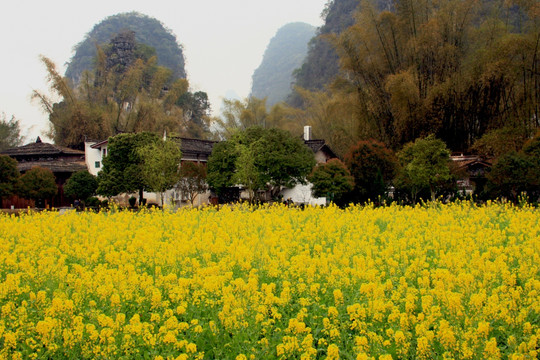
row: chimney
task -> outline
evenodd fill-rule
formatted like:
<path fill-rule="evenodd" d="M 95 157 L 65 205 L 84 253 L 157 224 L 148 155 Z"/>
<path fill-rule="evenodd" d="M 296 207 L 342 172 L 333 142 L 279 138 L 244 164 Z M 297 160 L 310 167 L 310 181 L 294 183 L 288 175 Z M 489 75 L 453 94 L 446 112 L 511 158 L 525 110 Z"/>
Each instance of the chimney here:
<path fill-rule="evenodd" d="M 304 140 L 306 141 L 311 140 L 312 136 L 312 127 L 310 126 L 304 126 Z"/>

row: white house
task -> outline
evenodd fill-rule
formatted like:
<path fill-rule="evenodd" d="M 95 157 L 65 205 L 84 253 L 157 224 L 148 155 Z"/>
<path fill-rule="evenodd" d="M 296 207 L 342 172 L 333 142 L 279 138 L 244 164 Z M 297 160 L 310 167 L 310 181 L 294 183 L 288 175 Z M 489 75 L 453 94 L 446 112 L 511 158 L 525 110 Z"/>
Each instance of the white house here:
<path fill-rule="evenodd" d="M 102 161 L 107 154 L 108 139 L 101 141 L 85 141 L 85 157 L 86 165 L 88 170 L 92 175 L 96 176 L 103 166 Z"/>
<path fill-rule="evenodd" d="M 182 157 L 182 162 L 189 161 L 206 164 L 214 146 L 218 142 L 214 141 L 186 138 L 180 138 Z M 85 157 L 88 170 L 92 175 L 97 175 L 103 166 L 103 159 L 107 154 L 108 140 L 101 141 L 89 141 L 85 142 Z M 299 184 L 291 189 L 285 189 L 280 192 L 284 200 L 290 199 L 297 204 L 322 205 L 326 204 L 326 198 L 314 198 L 311 194 L 311 184 L 303 185 Z M 311 127 L 307 125 L 304 129 L 304 144 L 313 151 L 317 164 L 325 163 L 329 160 L 338 157 L 328 146 L 323 139 L 311 139 Z M 187 195 L 173 189 L 166 192 L 164 201 L 169 204 L 173 203 L 179 207 L 183 204 L 187 204 Z M 207 192 L 198 196 L 195 201 L 195 205 L 201 205 L 209 202 L 210 192 Z M 151 193 L 144 193 L 144 198 L 150 203 L 160 203 L 159 194 Z M 127 204 L 129 198 L 133 194 L 125 194 L 114 198 L 121 204 Z"/>
<path fill-rule="evenodd" d="M 182 162 L 189 161 L 200 163 L 206 163 L 212 151 L 213 145 L 217 142 L 213 141 L 185 138 L 180 138 L 181 142 Z M 108 140 L 101 141 L 89 141 L 85 142 L 85 156 L 87 169 L 92 175 L 97 175 L 103 166 L 103 158 L 107 156 Z M 178 206 L 184 205 L 188 203 L 186 194 L 183 194 L 175 189 L 171 189 L 164 194 L 164 202 L 167 204 L 174 204 Z M 160 204 L 160 195 L 155 193 L 146 193 L 142 194 L 148 203 Z M 199 205 L 208 203 L 210 192 L 197 195 L 194 204 Z M 127 205 L 129 197 L 137 194 L 123 194 L 114 198 L 122 205 Z"/>
<path fill-rule="evenodd" d="M 326 198 L 324 197 L 317 198 L 312 196 L 311 187 L 312 189 L 312 184 L 308 183 L 306 185 L 298 184 L 291 189 L 285 189 L 280 192 L 284 200 L 291 199 L 295 204 L 318 205 L 326 205 Z M 337 156 L 330 148 L 323 139 L 312 139 L 312 130 L 311 126 L 304 126 L 304 143 L 313 151 L 315 158 L 317 164 L 322 164 L 333 158 L 337 158 Z"/>

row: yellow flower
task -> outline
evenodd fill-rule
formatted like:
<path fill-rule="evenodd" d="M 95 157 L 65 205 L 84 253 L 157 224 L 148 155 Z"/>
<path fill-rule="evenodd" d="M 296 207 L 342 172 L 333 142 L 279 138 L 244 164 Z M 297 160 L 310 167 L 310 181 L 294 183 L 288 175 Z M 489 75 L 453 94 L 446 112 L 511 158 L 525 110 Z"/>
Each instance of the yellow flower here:
<path fill-rule="evenodd" d="M 17 339 L 15 334 L 10 332 L 4 334 L 4 346 L 7 348 L 15 348 L 17 344 Z"/>
<path fill-rule="evenodd" d="M 339 350 L 338 346 L 334 344 L 330 344 L 328 347 L 327 352 L 327 359 L 330 360 L 337 360 L 340 358 L 339 354 Z"/>
<path fill-rule="evenodd" d="M 483 355 L 485 359 L 500 359 L 501 357 L 500 351 L 497 345 L 497 343 L 495 338 L 491 338 L 490 340 L 486 342 L 484 349 Z"/>

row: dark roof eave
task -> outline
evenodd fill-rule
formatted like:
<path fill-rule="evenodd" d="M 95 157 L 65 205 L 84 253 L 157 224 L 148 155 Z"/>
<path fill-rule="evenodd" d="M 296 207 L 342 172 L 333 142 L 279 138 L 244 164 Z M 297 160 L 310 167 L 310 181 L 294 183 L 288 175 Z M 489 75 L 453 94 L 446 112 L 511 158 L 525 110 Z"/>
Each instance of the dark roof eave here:
<path fill-rule="evenodd" d="M 99 148 L 108 143 L 108 138 L 107 140 L 103 140 L 98 142 L 97 143 L 90 146 L 90 147 L 95 149 Z"/>
<path fill-rule="evenodd" d="M 17 167 L 19 171 L 24 172 L 36 167 L 40 167 L 45 168 L 50 170 L 54 173 L 71 173 L 83 170 L 87 170 L 86 164 L 83 162 L 73 162 L 67 163 L 50 161 L 45 162 L 34 161 L 36 162 L 23 162 L 19 163 Z"/>

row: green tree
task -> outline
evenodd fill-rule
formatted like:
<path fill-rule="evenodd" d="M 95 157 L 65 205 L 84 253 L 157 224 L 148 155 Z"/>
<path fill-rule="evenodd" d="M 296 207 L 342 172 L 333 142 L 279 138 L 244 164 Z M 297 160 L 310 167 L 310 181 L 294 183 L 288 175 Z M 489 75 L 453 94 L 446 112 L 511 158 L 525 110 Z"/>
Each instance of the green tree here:
<path fill-rule="evenodd" d="M 180 98 L 189 89 L 187 80 L 174 78 L 170 69 L 158 66 L 156 57 L 147 58 L 147 52 L 139 52 L 133 34 L 118 34 L 107 48 L 98 48 L 94 71 L 84 73 L 76 86 L 67 78 L 61 76 L 53 62 L 42 55 L 41 59 L 46 68 L 50 91 L 62 100 L 56 102 L 45 93 L 34 91 L 32 96 L 49 116 L 50 126 L 50 135 L 57 144 L 71 147 L 82 148 L 86 138 L 105 138 L 121 133 L 146 131 L 161 134 L 168 132 L 189 135 L 190 123 L 184 120 L 183 110 L 177 103 Z"/>
<path fill-rule="evenodd" d="M 284 187 L 290 188 L 299 183 L 305 183 L 307 175 L 309 175 L 316 163 L 312 152 L 299 137 L 294 137 L 287 131 L 279 129 L 266 129 L 262 132 L 262 136 L 257 137 L 258 130 L 256 128 L 246 129 L 246 139 L 257 138 L 253 143 L 254 146 L 253 151 L 255 155 L 255 164 L 261 175 L 261 182 L 269 185 L 272 195 L 275 196 Z"/>
<path fill-rule="evenodd" d="M 221 137 L 225 139 L 229 139 L 238 131 L 246 130 L 251 127 L 256 127 L 269 128 L 270 124 L 267 123 L 268 117 L 268 113 L 266 105 L 266 99 L 259 99 L 254 97 L 250 97 L 243 100 L 237 100 L 223 99 L 223 109 L 221 118 L 215 118 L 214 121 L 219 127 L 218 132 Z"/>
<path fill-rule="evenodd" d="M 188 91 L 181 95 L 176 103 L 183 111 L 183 115 L 185 123 L 185 127 L 190 136 L 196 138 L 203 138 L 208 136 L 210 132 L 209 127 L 211 106 L 206 92 L 200 91 L 194 92 Z"/>
<path fill-rule="evenodd" d="M 418 193 L 424 189 L 428 189 L 431 195 L 431 200 L 435 201 L 437 190 L 452 178 L 449 165 L 450 158 L 450 154 L 444 142 L 433 135 L 427 137 L 422 139 L 418 139 L 413 143 L 408 143 L 404 147 L 398 154 L 401 167 L 398 177 L 398 183 L 409 187 L 413 202 L 416 202 Z"/>
<path fill-rule="evenodd" d="M 207 174 L 206 167 L 202 164 L 189 161 L 181 163 L 180 170 L 180 175 L 179 173 L 180 180 L 176 186 L 177 190 L 181 191 L 183 193 L 187 194 L 192 207 L 193 207 L 196 196 L 206 191 L 208 187 L 207 180 Z"/>
<path fill-rule="evenodd" d="M 488 180 L 487 187 L 491 196 L 496 197 L 505 197 L 514 202 L 517 202 L 518 196 L 523 192 L 530 190 L 530 186 L 527 175 L 533 165 L 529 158 L 521 152 L 511 152 L 502 156 L 492 168 L 490 172 L 487 176 Z"/>
<path fill-rule="evenodd" d="M 310 49 L 308 63 L 315 66 L 305 66 L 297 72 L 297 86 L 327 94 L 326 98 L 339 100 L 353 119 L 354 129 L 347 134 L 355 140 L 375 138 L 393 149 L 399 149 L 406 143 L 433 133 L 455 151 L 467 151 L 474 142 L 488 131 L 506 127 L 519 130 L 525 139 L 530 137 L 540 125 L 539 103 L 540 99 L 540 49 L 538 42 L 540 31 L 537 1 L 526 0 L 495 3 L 487 0 L 465 2 L 460 0 L 425 1 L 403 0 L 395 2 L 363 0 L 365 1 L 331 1 L 329 9 L 351 3 L 359 8 L 353 17 L 353 11 L 336 13 L 329 10 L 326 27 L 335 19 L 349 17 L 350 22 L 323 37 L 319 37 L 313 44 L 330 39 L 339 57 L 340 70 L 334 72 L 332 82 L 324 75 L 327 69 L 331 69 L 327 51 Z M 330 127 L 343 118 L 329 115 L 324 122 Z M 301 100 L 305 112 L 310 113 L 311 105 Z M 326 89 L 316 82 L 325 79 Z M 304 98 L 298 90 L 296 98 Z M 306 74 L 311 81 L 302 81 Z M 326 138 L 331 132 L 324 132 Z"/>
<path fill-rule="evenodd" d="M 263 177 L 258 168 L 256 167 L 255 162 L 256 155 L 254 151 L 255 143 L 245 144 L 238 143 L 236 144 L 238 155 L 235 165 L 235 173 L 233 178 L 235 183 L 240 184 L 248 191 L 249 204 L 253 204 L 257 190 L 265 187 L 265 183 L 263 181 Z"/>
<path fill-rule="evenodd" d="M 171 140 L 157 140 L 159 141 L 149 143 L 143 146 L 138 147 L 137 152 L 141 160 L 141 165 L 142 177 L 149 190 L 160 193 L 161 205 L 164 206 L 164 192 L 172 188 L 180 180 L 179 169 L 182 156 L 179 143 Z"/>
<path fill-rule="evenodd" d="M 208 160 L 207 179 L 208 184 L 216 193 L 219 196 L 223 195 L 226 189 L 234 185 L 234 176 L 236 163 L 238 156 L 238 151 L 236 145 L 231 141 L 223 141 L 217 143 L 213 148 L 212 152 Z"/>
<path fill-rule="evenodd" d="M 20 132 L 20 122 L 13 115 L 10 120 L 7 120 L 6 116 L 3 112 L 0 119 L 0 151 L 10 148 L 15 147 L 22 145 L 23 139 Z"/>
<path fill-rule="evenodd" d="M 218 193 L 226 188 L 235 184 L 239 177 L 249 179 L 249 184 L 241 184 L 252 187 L 252 191 L 263 189 L 269 189 L 273 197 L 284 187 L 292 187 L 298 183 L 305 183 L 307 177 L 315 164 L 313 153 L 306 147 L 301 139 L 293 136 L 288 131 L 277 129 L 266 129 L 259 127 L 252 127 L 235 133 L 231 140 L 216 145 L 209 159 L 208 168 L 208 181 L 210 186 L 215 189 Z M 246 161 L 237 161 L 241 157 Z M 234 175 L 240 171 L 242 175 Z M 252 171 L 254 166 L 256 172 Z"/>
<path fill-rule="evenodd" d="M 526 134 L 519 127 L 515 127 L 505 126 L 507 127 L 497 128 L 485 133 L 480 139 L 476 140 L 471 149 L 483 157 L 490 158 L 498 158 L 505 154 L 512 152 L 512 151 L 517 152 L 521 149 L 526 141 Z"/>
<path fill-rule="evenodd" d="M 81 170 L 71 175 L 64 186 L 64 194 L 67 196 L 85 201 L 90 197 L 95 195 L 98 187 L 97 177 L 91 174 L 86 170 Z"/>
<path fill-rule="evenodd" d="M 505 197 L 517 203 L 519 194 L 525 192 L 536 201 L 540 195 L 540 133 L 537 136 L 527 141 L 520 151 L 511 151 L 498 158 L 487 177 L 488 181 L 487 186 L 488 194 L 494 197 Z"/>
<path fill-rule="evenodd" d="M 55 177 L 51 170 L 40 167 L 34 167 L 23 174 L 20 178 L 18 191 L 21 196 L 27 199 L 31 199 L 36 201 L 49 199 L 56 195 L 58 191 Z"/>
<path fill-rule="evenodd" d="M 142 159 L 138 149 L 152 143 L 159 142 L 159 137 L 154 134 L 146 132 L 133 134 L 120 134 L 110 138 L 108 144 L 108 154 L 103 160 L 103 168 L 98 174 L 98 186 L 97 193 L 106 196 L 114 196 L 123 193 L 128 193 L 139 192 L 139 203 L 143 204 L 143 191 L 150 188 L 143 175 Z"/>
<path fill-rule="evenodd" d="M 351 194 L 351 200 L 357 202 L 364 202 L 370 200 L 376 200 L 380 196 L 384 196 L 385 192 L 395 176 L 398 165 L 397 158 L 393 151 L 389 149 L 382 143 L 375 140 L 369 140 L 367 141 L 360 141 L 351 147 L 345 157 L 345 161 L 354 179 L 354 188 Z"/>
<path fill-rule="evenodd" d="M 4 155 L 0 155 L 0 201 L 5 198 L 15 194 L 16 190 L 16 187 L 20 177 L 20 174 L 17 168 L 17 161 L 8 156 Z"/>
<path fill-rule="evenodd" d="M 340 203 L 344 195 L 352 190 L 354 185 L 354 179 L 351 175 L 345 164 L 338 159 L 330 159 L 327 163 L 316 166 L 308 177 L 307 179 L 313 184 L 312 191 L 313 195 L 317 197 L 326 197 L 331 201 L 338 203 Z"/>

